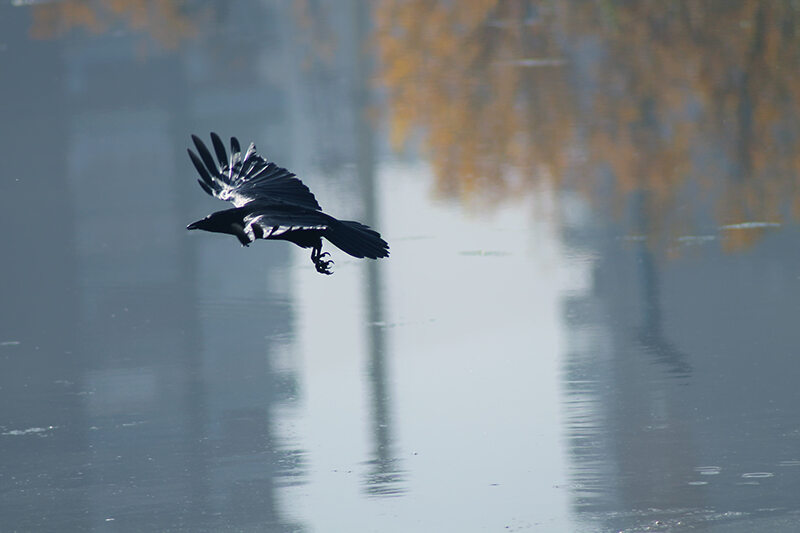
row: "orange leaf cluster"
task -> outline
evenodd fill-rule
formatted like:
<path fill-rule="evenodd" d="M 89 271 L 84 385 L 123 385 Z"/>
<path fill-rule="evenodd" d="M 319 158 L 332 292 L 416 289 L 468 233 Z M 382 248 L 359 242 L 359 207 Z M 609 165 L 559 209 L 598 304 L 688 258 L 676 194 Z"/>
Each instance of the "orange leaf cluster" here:
<path fill-rule="evenodd" d="M 497 202 L 547 183 L 556 187 L 568 186 L 584 190 L 590 197 L 611 196 L 611 207 L 629 206 L 632 193 L 646 193 L 647 219 L 662 232 L 687 231 L 686 197 L 704 193 L 719 225 L 750 220 L 773 220 L 800 216 L 800 12 L 792 0 L 710 0 L 702 2 L 627 1 L 555 2 L 544 0 L 382 0 L 376 9 L 376 40 L 379 46 L 381 81 L 389 91 L 392 140 L 399 147 L 415 132 L 422 132 L 423 146 L 433 163 L 438 193 L 462 199 Z"/>
<path fill-rule="evenodd" d="M 44 3 L 33 6 L 33 24 L 31 30 L 31 37 L 39 39 L 51 39 L 74 29 L 79 28 L 95 33 L 104 33 L 116 24 L 123 24 L 132 30 L 146 32 L 155 38 L 165 47 L 174 48 L 183 40 L 195 35 L 196 29 L 191 16 L 184 13 L 184 2 L 169 0 L 65 0 L 58 2 Z"/>

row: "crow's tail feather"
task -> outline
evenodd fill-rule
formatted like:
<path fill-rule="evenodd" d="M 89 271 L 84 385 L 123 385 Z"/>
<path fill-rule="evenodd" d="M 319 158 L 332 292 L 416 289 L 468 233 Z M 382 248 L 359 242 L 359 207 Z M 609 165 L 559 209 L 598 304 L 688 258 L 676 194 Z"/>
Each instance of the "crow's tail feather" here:
<path fill-rule="evenodd" d="M 324 236 L 333 244 L 349 255 L 358 258 L 368 258 L 375 259 L 389 256 L 389 244 L 381 238 L 380 234 L 367 226 L 355 221 L 338 221 L 331 226 Z"/>

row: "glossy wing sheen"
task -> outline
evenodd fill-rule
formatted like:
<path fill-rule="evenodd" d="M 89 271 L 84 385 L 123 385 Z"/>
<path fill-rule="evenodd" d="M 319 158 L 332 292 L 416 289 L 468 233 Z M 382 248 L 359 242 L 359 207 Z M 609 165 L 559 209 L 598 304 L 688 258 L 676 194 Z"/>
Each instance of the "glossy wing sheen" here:
<path fill-rule="evenodd" d="M 289 203 L 314 210 L 322 209 L 316 199 L 306 185 L 291 172 L 265 159 L 256 152 L 255 146 L 252 142 L 243 156 L 239 142 L 235 137 L 231 139 L 231 155 L 229 159 L 224 146 L 218 134 L 211 132 L 212 145 L 217 161 L 202 141 L 196 135 L 191 136 L 197 152 L 188 149 L 190 158 L 200 176 L 198 182 L 205 192 L 217 198 L 231 202 L 237 207 L 241 207 L 253 201 L 273 201 Z"/>
<path fill-rule="evenodd" d="M 274 206 L 267 206 L 263 208 L 255 208 L 251 213 L 244 217 L 245 231 L 255 233 L 260 238 L 275 238 L 288 232 L 306 230 L 318 230 L 323 231 L 329 229 L 332 218 L 322 212 L 310 210 L 296 211 L 288 209 L 281 209 Z"/>

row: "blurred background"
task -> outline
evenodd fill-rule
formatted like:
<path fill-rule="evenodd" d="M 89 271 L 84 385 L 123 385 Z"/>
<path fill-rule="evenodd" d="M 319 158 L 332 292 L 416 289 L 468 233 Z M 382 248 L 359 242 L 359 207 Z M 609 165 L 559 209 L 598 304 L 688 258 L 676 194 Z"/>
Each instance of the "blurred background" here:
<path fill-rule="evenodd" d="M 800 8 L 794 0 L 709 0 L 704 2 L 508 0 L 296 0 L 1 0 L 0 16 L 0 531 L 549 531 L 796 531 L 800 513 L 800 327 L 800 176 Z M 327 213 L 372 224 L 390 242 L 392 256 L 384 261 L 359 261 L 333 249 L 334 276 L 319 276 L 304 250 L 275 241 L 242 248 L 234 237 L 185 231 L 186 224 L 226 206 L 201 192 L 186 152 L 192 132 L 206 139 L 210 131 L 256 143 L 262 155 L 293 171 L 310 186 Z"/>

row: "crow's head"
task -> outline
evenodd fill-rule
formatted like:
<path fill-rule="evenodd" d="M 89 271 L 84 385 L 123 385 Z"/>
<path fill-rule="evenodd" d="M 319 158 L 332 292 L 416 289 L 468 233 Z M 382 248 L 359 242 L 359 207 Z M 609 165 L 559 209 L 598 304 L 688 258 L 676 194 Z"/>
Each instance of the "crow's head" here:
<path fill-rule="evenodd" d="M 187 226 L 188 230 L 198 229 L 211 232 L 230 234 L 236 236 L 243 245 L 247 245 L 254 239 L 251 235 L 247 235 L 244 230 L 244 220 L 243 222 L 244 211 L 240 208 L 236 208 L 223 211 L 216 212 L 209 215 L 202 219 L 192 223 Z"/>
<path fill-rule="evenodd" d="M 187 230 L 191 230 L 200 229 L 208 231 L 212 229 L 215 225 L 215 221 L 212 220 L 212 216 L 210 215 L 202 219 L 192 223 L 187 226 Z"/>
<path fill-rule="evenodd" d="M 232 233 L 231 226 L 236 224 L 243 225 L 243 215 L 240 209 L 230 209 L 227 210 L 215 212 L 198 221 L 192 223 L 187 226 L 188 230 L 198 229 L 213 232 L 228 233 Z"/>

